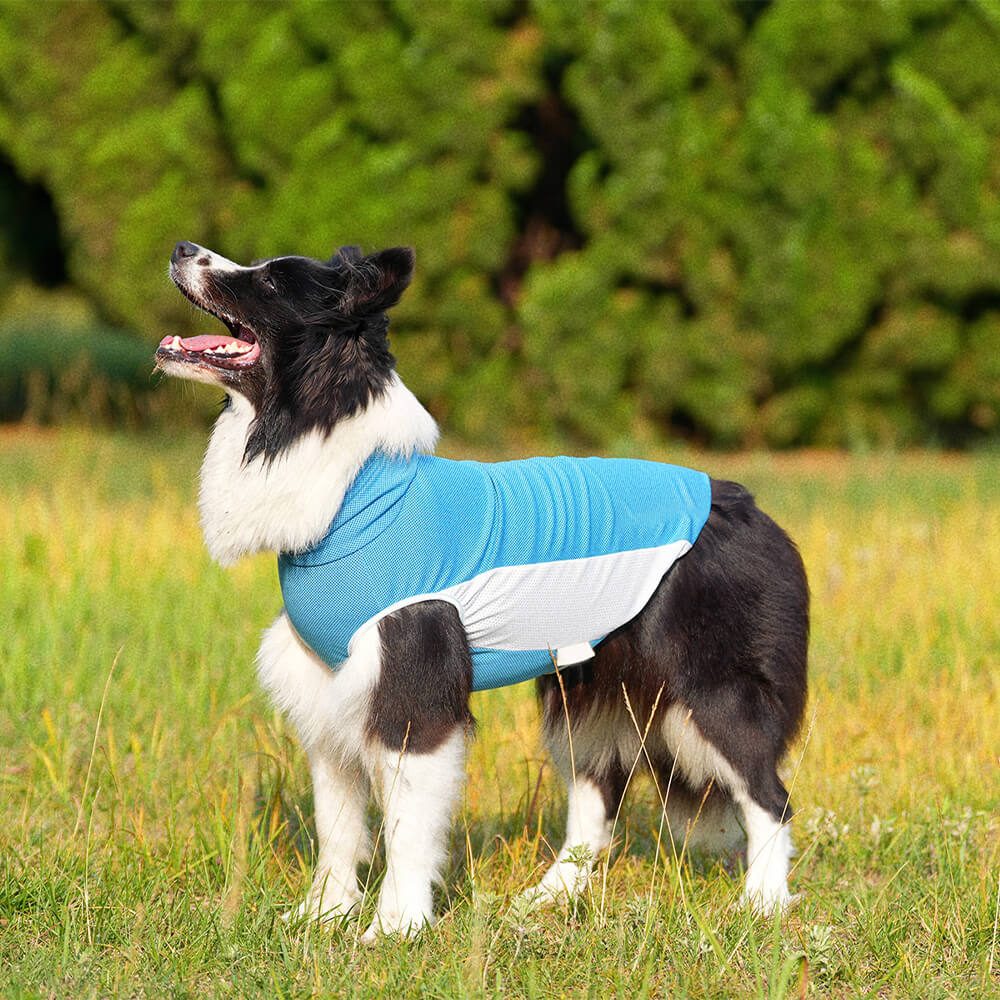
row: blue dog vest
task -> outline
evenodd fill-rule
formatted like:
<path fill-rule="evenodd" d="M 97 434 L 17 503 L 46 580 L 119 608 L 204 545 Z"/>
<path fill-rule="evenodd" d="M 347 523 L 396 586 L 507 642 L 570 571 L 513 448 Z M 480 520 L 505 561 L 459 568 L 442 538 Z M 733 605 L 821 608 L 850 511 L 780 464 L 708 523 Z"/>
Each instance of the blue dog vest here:
<path fill-rule="evenodd" d="M 278 571 L 287 615 L 302 640 L 333 669 L 349 656 L 354 637 L 400 607 L 426 600 L 446 600 L 457 608 L 472 650 L 476 691 L 520 682 L 592 656 L 592 645 L 643 610 L 669 566 L 689 549 L 708 518 L 711 498 L 710 482 L 706 474 L 667 464 L 625 459 L 535 458 L 494 464 L 451 460 L 424 455 L 402 460 L 376 452 L 359 471 L 325 537 L 308 552 L 279 554 Z"/>

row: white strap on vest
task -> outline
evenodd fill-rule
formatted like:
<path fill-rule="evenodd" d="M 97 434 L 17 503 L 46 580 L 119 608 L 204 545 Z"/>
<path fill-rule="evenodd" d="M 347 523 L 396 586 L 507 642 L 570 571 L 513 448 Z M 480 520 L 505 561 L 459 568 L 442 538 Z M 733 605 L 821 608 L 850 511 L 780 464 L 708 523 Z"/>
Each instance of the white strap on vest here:
<path fill-rule="evenodd" d="M 595 656 L 593 649 L 587 641 L 560 647 L 556 652 L 556 664 L 557 668 L 568 666 L 583 662 Z"/>

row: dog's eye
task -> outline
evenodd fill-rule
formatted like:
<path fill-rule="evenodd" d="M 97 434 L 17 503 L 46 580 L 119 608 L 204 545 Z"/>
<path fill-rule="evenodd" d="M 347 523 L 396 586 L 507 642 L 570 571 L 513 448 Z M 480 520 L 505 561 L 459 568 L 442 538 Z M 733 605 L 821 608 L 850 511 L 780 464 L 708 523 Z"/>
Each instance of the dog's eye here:
<path fill-rule="evenodd" d="M 258 272 L 258 281 L 268 292 L 276 292 L 276 287 L 272 277 L 269 273 L 265 271 Z"/>

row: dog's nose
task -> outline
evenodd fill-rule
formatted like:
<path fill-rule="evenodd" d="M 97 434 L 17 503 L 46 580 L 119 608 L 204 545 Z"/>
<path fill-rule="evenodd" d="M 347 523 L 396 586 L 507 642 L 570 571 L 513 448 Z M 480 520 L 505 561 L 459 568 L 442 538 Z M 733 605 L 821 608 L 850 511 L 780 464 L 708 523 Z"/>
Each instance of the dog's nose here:
<path fill-rule="evenodd" d="M 199 252 L 200 247 L 188 241 L 180 241 L 175 246 L 171 255 L 171 263 L 177 263 L 187 258 L 195 256 Z"/>

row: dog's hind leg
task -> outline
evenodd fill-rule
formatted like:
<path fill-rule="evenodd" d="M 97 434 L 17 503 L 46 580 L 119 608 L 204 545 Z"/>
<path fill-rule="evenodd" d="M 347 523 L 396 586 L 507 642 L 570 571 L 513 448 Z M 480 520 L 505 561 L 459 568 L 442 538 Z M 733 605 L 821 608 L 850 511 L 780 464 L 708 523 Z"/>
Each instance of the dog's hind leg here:
<path fill-rule="evenodd" d="M 747 864 L 743 900 L 764 916 L 786 909 L 792 901 L 787 882 L 793 848 L 788 827 L 792 812 L 787 793 L 776 773 L 774 760 L 768 756 L 760 734 L 750 729 L 742 731 L 738 720 L 731 718 L 708 737 L 689 710 L 675 703 L 664 714 L 662 732 L 682 776 L 694 787 L 704 786 L 710 780 L 718 784 L 732 799 L 742 816 L 747 839 Z"/>
<path fill-rule="evenodd" d="M 565 841 L 554 863 L 550 866 L 539 883 L 524 895 L 545 901 L 561 898 L 571 898 L 584 890 L 598 855 L 610 846 L 615 818 L 625 789 L 626 773 L 615 763 L 600 773 L 585 773 L 567 775 L 567 815 Z"/>
<path fill-rule="evenodd" d="M 671 697 L 663 722 L 663 738 L 691 789 L 703 788 L 711 779 L 736 803 L 747 836 L 748 858 L 744 900 L 762 915 L 785 909 L 792 901 L 787 885 L 792 849 L 788 826 L 793 812 L 776 770 L 801 723 L 806 700 L 809 617 L 809 590 L 801 557 L 784 532 L 756 507 L 747 491 L 736 484 L 712 481 L 712 510 L 695 546 L 669 571 L 632 633 L 641 658 L 655 666 Z"/>
<path fill-rule="evenodd" d="M 791 858 L 794 852 L 787 819 L 780 812 L 777 817 L 769 810 L 760 806 L 751 796 L 747 795 L 737 799 L 743 813 L 747 834 L 747 866 L 742 900 L 764 917 L 786 910 L 795 899 L 789 892 L 788 879 Z"/>
<path fill-rule="evenodd" d="M 618 731 L 622 726 L 621 713 L 605 708 L 595 709 L 588 695 L 580 698 L 585 686 L 578 678 L 582 670 L 563 671 L 564 683 L 570 685 L 570 693 L 552 674 L 539 680 L 545 738 L 553 759 L 567 786 L 567 813 L 565 838 L 559 853 L 538 884 L 525 893 L 526 897 L 542 901 L 573 897 L 585 888 L 598 856 L 610 846 L 615 822 L 626 789 L 628 774 L 623 764 Z"/>

